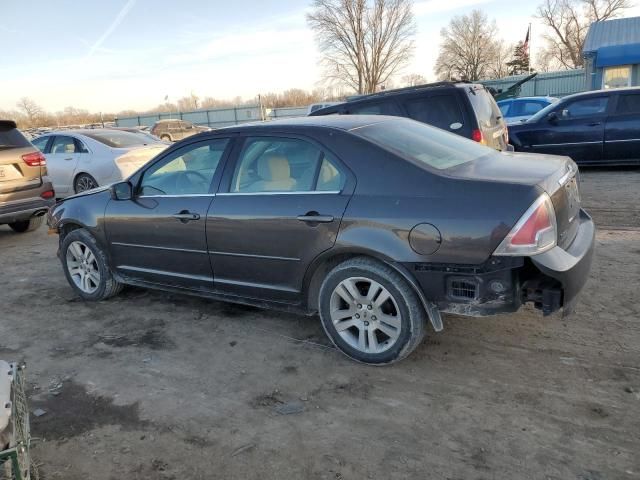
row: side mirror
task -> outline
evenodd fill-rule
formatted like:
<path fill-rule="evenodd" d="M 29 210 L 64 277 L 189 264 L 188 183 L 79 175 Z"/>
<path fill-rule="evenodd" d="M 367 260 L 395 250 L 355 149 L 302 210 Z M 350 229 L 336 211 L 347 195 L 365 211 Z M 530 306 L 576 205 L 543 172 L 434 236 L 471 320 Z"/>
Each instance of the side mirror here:
<path fill-rule="evenodd" d="M 116 183 L 111 186 L 111 195 L 114 200 L 123 201 L 127 200 L 131 200 L 133 196 L 133 188 L 130 182 L 126 181 Z"/>
<path fill-rule="evenodd" d="M 556 112 L 552 112 L 547 115 L 547 119 L 549 123 L 556 124 L 559 119 L 558 115 Z"/>

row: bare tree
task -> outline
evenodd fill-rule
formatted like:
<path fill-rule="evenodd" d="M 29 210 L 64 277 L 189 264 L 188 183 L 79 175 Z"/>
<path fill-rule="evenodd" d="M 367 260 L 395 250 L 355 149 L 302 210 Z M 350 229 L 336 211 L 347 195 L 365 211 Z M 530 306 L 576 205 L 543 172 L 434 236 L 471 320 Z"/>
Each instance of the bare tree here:
<path fill-rule="evenodd" d="M 511 74 L 509 65 L 513 57 L 514 46 L 503 42 L 504 41 L 498 41 L 493 47 L 493 54 L 490 59 L 487 69 L 487 77 L 493 79 L 497 79 L 505 77 Z"/>
<path fill-rule="evenodd" d="M 42 108 L 34 101 L 28 97 L 22 97 L 17 103 L 16 105 L 19 110 L 25 117 L 26 123 L 28 123 L 28 126 L 36 126 L 39 117 L 44 113 Z"/>
<path fill-rule="evenodd" d="M 350 87 L 359 93 L 372 93 L 389 81 L 390 77 L 408 62 L 412 55 L 414 46 L 413 39 L 415 27 L 411 0 L 313 0 L 312 11 L 307 16 L 307 22 L 315 32 L 317 41 L 323 56 L 323 62 L 325 69 L 325 80 Z"/>
<path fill-rule="evenodd" d="M 489 22 L 486 14 L 479 10 L 474 10 L 468 15 L 456 16 L 450 22 L 449 26 L 441 30 L 442 41 L 439 55 L 436 62 L 435 70 L 441 80 L 458 79 L 474 81 L 488 77 L 491 71 L 495 71 L 495 62 L 496 52 L 500 46 L 497 36 L 497 28 L 495 21 Z"/>
<path fill-rule="evenodd" d="M 556 64 L 563 68 L 569 69 L 583 67 L 582 51 L 588 29 L 592 22 L 606 20 L 620 16 L 624 11 L 632 6 L 631 0 L 546 0 L 537 8 L 537 16 L 547 28 L 548 32 L 544 35 L 545 43 L 545 48 L 538 58 L 543 70 L 547 69 L 547 63 Z"/>
<path fill-rule="evenodd" d="M 409 87 L 414 86 L 425 84 L 427 83 L 427 79 L 423 75 L 412 73 L 402 77 L 402 82 L 404 85 Z"/>

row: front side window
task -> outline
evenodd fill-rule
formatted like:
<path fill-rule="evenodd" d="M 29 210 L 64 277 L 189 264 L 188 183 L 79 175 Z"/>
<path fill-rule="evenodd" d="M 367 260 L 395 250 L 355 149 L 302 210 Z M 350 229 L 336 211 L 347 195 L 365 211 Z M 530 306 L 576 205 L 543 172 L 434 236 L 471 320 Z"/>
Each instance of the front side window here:
<path fill-rule="evenodd" d="M 216 171 L 228 143 L 228 139 L 215 139 L 186 146 L 171 153 L 161 161 L 149 168 L 144 174 L 139 188 L 140 196 L 185 195 L 195 195 L 208 194 Z"/>
<path fill-rule="evenodd" d="M 77 153 L 76 145 L 73 138 L 66 136 L 56 136 L 53 143 L 51 147 L 51 154 L 72 154 Z"/>
<path fill-rule="evenodd" d="M 618 88 L 622 88 L 631 86 L 631 66 L 617 66 L 613 67 L 608 67 L 604 69 L 603 82 L 603 89 Z"/>
<path fill-rule="evenodd" d="M 271 137 L 247 138 L 237 163 L 229 192 L 236 193 L 284 192 L 337 191 L 341 190 L 345 181 L 345 176 L 339 169 L 329 155 L 316 146 L 306 141 L 298 139 Z"/>
<path fill-rule="evenodd" d="M 593 98 L 587 98 L 576 100 L 567 104 L 562 110 L 562 117 L 569 118 L 582 117 L 606 113 L 605 112 L 607 107 L 608 101 L 608 97 L 597 97 Z"/>

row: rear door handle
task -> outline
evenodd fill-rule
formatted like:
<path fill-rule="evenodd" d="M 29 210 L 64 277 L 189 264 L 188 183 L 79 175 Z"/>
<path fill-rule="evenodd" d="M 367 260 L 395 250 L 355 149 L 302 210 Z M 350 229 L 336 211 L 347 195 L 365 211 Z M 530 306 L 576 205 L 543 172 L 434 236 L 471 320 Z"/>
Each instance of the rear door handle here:
<path fill-rule="evenodd" d="M 71 157 L 63 159 L 66 161 L 70 161 L 73 160 L 73 157 Z"/>
<path fill-rule="evenodd" d="M 592 122 L 594 123 L 589 123 L 588 126 L 597 126 L 601 125 L 601 122 Z"/>
<path fill-rule="evenodd" d="M 182 223 L 186 223 L 190 221 L 195 221 L 200 219 L 200 215 L 196 213 L 192 213 L 188 211 L 185 210 L 173 215 L 173 219 L 174 218 L 182 222 Z"/>
<path fill-rule="evenodd" d="M 327 215 L 321 215 L 316 212 L 308 212 L 307 214 L 298 216 L 297 220 L 304 222 L 311 223 L 330 223 L 334 221 L 334 217 Z"/>

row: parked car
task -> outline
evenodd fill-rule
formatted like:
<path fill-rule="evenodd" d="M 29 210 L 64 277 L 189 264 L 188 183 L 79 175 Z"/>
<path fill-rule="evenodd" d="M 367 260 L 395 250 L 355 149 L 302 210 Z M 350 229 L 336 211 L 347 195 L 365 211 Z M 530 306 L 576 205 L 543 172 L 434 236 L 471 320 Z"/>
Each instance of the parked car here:
<path fill-rule="evenodd" d="M 150 133 L 164 141 L 174 142 L 188 137 L 204 131 L 209 131 L 211 128 L 196 125 L 187 121 L 175 119 L 169 119 L 156 122 L 151 129 Z"/>
<path fill-rule="evenodd" d="M 300 118 L 233 127 L 204 134 L 172 146 L 124 182 L 62 201 L 49 214 L 48 223 L 59 235 L 61 265 L 72 288 L 85 300 L 102 300 L 118 293 L 124 283 L 306 313 L 319 312 L 325 332 L 342 352 L 363 363 L 382 364 L 395 361 L 409 354 L 423 338 L 428 317 L 436 330 L 442 330 L 440 311 L 476 316 L 515 311 L 529 301 L 547 315 L 564 307 L 567 313 L 587 279 L 593 252 L 595 225 L 580 206 L 575 164 L 566 157 L 504 154 L 436 128 L 404 118 L 365 116 L 329 116 Z"/>
<path fill-rule="evenodd" d="M 15 122 L 10 120 L 0 120 L 0 224 L 7 224 L 16 232 L 21 233 L 34 230 L 40 226 L 48 209 L 55 203 L 55 193 L 47 175 L 46 159 L 19 131 Z"/>
<path fill-rule="evenodd" d="M 317 116 L 333 114 L 346 115 L 350 114 L 387 115 L 406 117 L 437 127 L 499 150 L 506 150 L 508 139 L 507 128 L 501 113 L 493 97 L 482 85 L 469 83 L 440 82 L 419 86 L 385 91 L 371 95 L 359 96 L 354 100 L 312 112 L 309 116 Z"/>
<path fill-rule="evenodd" d="M 511 143 L 517 151 L 539 153 L 565 155 L 570 157 L 579 164 L 590 165 L 619 165 L 640 164 L 640 88 L 626 88 L 585 92 L 566 97 L 540 111 L 525 123 L 509 127 Z"/>
<path fill-rule="evenodd" d="M 556 103 L 559 99 L 555 97 L 545 97 L 539 96 L 537 97 L 527 97 L 511 98 L 498 101 L 497 103 L 507 124 L 508 125 L 517 124 L 527 120 L 544 108 L 551 104 Z"/>
<path fill-rule="evenodd" d="M 134 127 L 115 127 L 114 130 L 124 131 L 135 134 L 140 136 L 148 142 L 152 142 L 155 143 L 164 141 L 149 132 L 149 131 Z M 171 142 L 166 142 L 164 143 L 169 144 Z"/>
<path fill-rule="evenodd" d="M 33 140 L 33 144 L 46 156 L 49 174 L 58 198 L 63 198 L 70 195 L 119 181 L 127 177 L 168 146 L 159 140 L 148 139 L 137 134 L 111 129 L 89 129 L 87 130 L 66 130 L 62 132 L 52 132 L 41 136 Z"/>
<path fill-rule="evenodd" d="M 309 105 L 308 109 L 307 114 L 310 114 L 318 110 L 335 105 L 337 105 L 341 102 L 322 102 L 320 103 L 314 103 L 310 105 Z"/>

